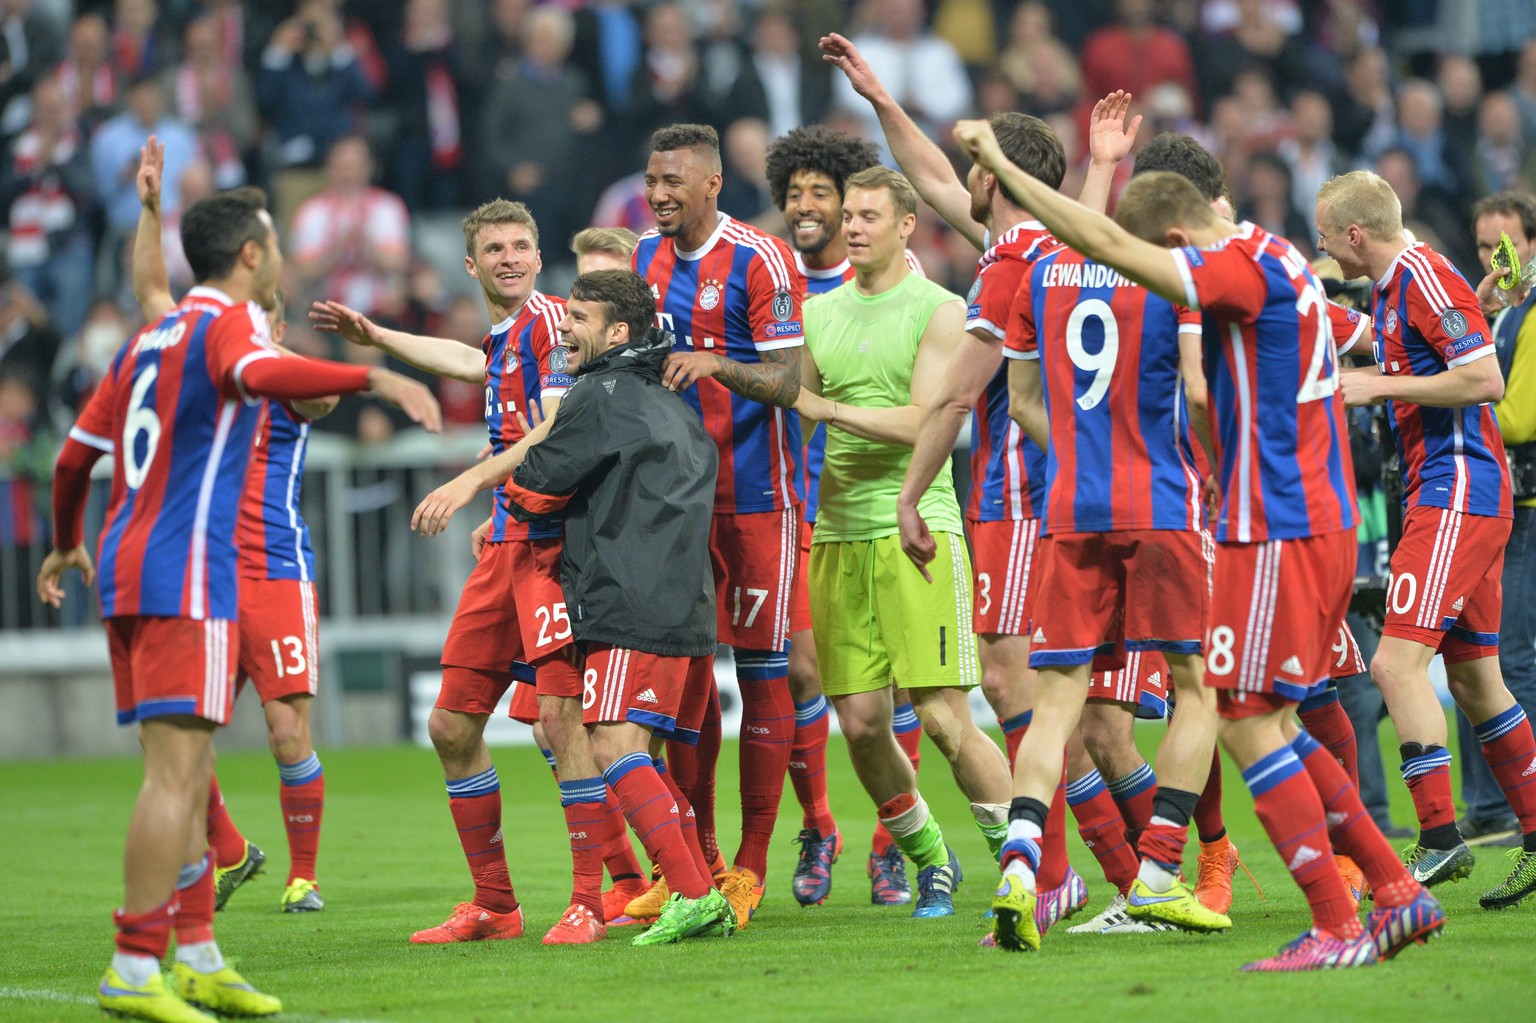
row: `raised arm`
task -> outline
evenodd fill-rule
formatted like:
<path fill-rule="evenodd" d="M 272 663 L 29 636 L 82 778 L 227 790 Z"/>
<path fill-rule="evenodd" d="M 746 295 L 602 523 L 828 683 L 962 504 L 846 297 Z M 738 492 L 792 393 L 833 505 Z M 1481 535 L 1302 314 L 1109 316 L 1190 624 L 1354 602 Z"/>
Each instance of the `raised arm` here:
<path fill-rule="evenodd" d="M 141 205 L 132 257 L 132 281 L 135 298 L 147 322 L 154 322 L 170 312 L 176 306 L 170 290 L 168 274 L 163 253 L 163 223 L 161 200 L 165 147 L 153 134 L 140 150 L 140 165 L 136 177 L 136 185 Z"/>
<path fill-rule="evenodd" d="M 362 314 L 341 303 L 333 301 L 316 301 L 308 315 L 316 330 L 340 335 L 351 343 L 366 347 L 375 347 L 398 359 L 423 371 L 436 375 L 478 384 L 484 383 L 486 374 L 483 354 L 455 340 L 417 335 L 381 327 Z"/>
<path fill-rule="evenodd" d="M 1137 115 L 1125 124 L 1132 96 L 1121 89 L 1096 102 L 1091 115 L 1088 139 L 1090 159 L 1079 201 L 1087 208 L 1101 212 L 1106 211 L 1118 165 L 1131 151 L 1143 117 Z"/>
<path fill-rule="evenodd" d="M 970 195 L 965 183 L 958 177 L 948 157 L 892 97 L 851 41 L 834 32 L 819 41 L 824 59 L 844 73 L 855 92 L 871 104 L 877 115 L 891 153 L 920 196 L 948 223 L 979 249 L 983 248 L 983 228 L 970 216 Z"/>
<path fill-rule="evenodd" d="M 1052 190 L 1005 158 L 987 121 L 971 120 L 957 123 L 954 136 L 983 168 L 997 176 L 1060 241 L 1091 259 L 1112 266 L 1126 276 L 1173 302 L 1182 303 L 1188 300 L 1178 266 L 1170 250 L 1139 239 L 1123 229 L 1110 218 Z"/>

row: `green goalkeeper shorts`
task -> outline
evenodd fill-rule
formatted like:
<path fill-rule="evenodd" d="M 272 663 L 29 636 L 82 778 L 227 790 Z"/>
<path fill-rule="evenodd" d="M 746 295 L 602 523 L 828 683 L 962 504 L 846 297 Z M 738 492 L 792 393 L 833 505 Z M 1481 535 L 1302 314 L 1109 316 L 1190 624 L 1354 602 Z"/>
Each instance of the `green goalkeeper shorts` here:
<path fill-rule="evenodd" d="M 929 584 L 901 549 L 899 535 L 863 541 L 813 543 L 809 558 L 808 576 L 814 637 L 824 693 L 831 697 L 879 690 L 895 679 L 906 689 L 976 686 L 980 679 L 975 635 L 972 631 L 971 569 L 964 541 L 957 533 L 934 533 L 938 552 L 928 568 L 934 580 Z"/>

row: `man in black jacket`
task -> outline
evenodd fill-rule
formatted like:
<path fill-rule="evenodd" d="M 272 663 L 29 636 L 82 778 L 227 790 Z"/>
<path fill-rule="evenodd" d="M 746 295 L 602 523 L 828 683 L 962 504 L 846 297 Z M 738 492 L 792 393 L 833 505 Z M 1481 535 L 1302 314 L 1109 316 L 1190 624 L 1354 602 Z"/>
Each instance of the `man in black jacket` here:
<path fill-rule="evenodd" d="M 577 277 L 559 333 L 578 359 L 576 377 L 546 438 L 531 448 L 506 487 L 517 518 L 559 514 L 566 519 L 561 575 L 575 638 L 584 650 L 583 708 L 597 762 L 651 856 L 661 864 L 672 894 L 654 925 L 633 942 L 640 946 L 733 932 L 736 922 L 730 906 L 711 884 L 706 863 L 684 839 L 678 807 L 647 751 L 654 732 L 668 733 L 676 723 L 691 659 L 706 659 L 716 648 L 715 597 L 708 545 L 717 463 L 715 447 L 689 406 L 661 383 L 660 368 L 673 343 L 671 336 L 654 327 L 656 302 L 644 278 L 628 270 L 603 270 Z"/>

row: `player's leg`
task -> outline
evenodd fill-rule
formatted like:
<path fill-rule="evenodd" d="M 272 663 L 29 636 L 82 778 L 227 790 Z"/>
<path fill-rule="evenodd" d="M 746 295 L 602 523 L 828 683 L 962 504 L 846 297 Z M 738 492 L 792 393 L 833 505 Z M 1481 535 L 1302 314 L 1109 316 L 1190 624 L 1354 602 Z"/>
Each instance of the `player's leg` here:
<path fill-rule="evenodd" d="M 290 856 L 290 866 L 281 905 L 284 912 L 320 911 L 325 906 L 318 889 L 317 859 L 325 797 L 325 781 L 322 766 L 313 746 L 311 727 L 312 695 L 294 694 L 263 702 L 270 747 L 279 769 L 280 797 Z"/>
<path fill-rule="evenodd" d="M 563 651 L 541 661 L 534 670 L 556 678 L 540 678 L 538 699 L 541 725 L 556 759 L 560 797 L 572 858 L 572 894 L 569 908 L 543 939 L 544 944 L 573 944 L 590 942 L 600 936 L 593 923 L 605 923 L 602 892 L 604 842 L 610 836 L 606 802 L 607 787 L 594 758 L 590 738 L 582 720 L 581 672 Z M 567 676 L 577 692 L 566 694 L 567 686 L 556 679 Z"/>
<path fill-rule="evenodd" d="M 871 846 L 865 869 L 871 884 L 871 903 L 878 905 L 903 905 L 911 902 L 911 891 L 904 859 L 900 849 L 877 815 L 872 833 Z M 892 732 L 897 742 L 908 759 L 915 775 L 919 772 L 921 760 L 920 745 L 922 737 L 922 724 L 913 708 L 910 696 L 895 681 L 890 684 L 893 699 Z"/>
<path fill-rule="evenodd" d="M 1105 781 L 1106 786 L 1122 817 L 1128 842 L 1134 847 L 1150 819 L 1157 783 L 1156 773 L 1146 761 L 1136 745 L 1134 735 L 1134 714 L 1129 705 L 1105 700 L 1089 700 L 1082 715 L 1082 734 L 1085 747 Z M 1140 673 L 1140 654 L 1132 653 L 1127 658 L 1126 666 L 1117 673 L 1122 683 Z"/>
<path fill-rule="evenodd" d="M 806 628 L 791 633 L 789 653 L 789 682 L 795 709 L 795 735 L 788 772 L 802 810 L 802 829 L 796 840 L 802 848 L 791 886 L 795 899 L 803 905 L 820 904 L 831 894 L 831 868 L 841 852 L 842 840 L 829 806 L 826 774 L 830 708 L 822 692 L 807 608 L 805 615 Z"/>
<path fill-rule="evenodd" d="M 1068 933 L 1089 933 L 1096 934 L 1151 931 L 1153 926 L 1129 918 L 1125 898 L 1138 873 L 1139 863 L 1135 848 L 1127 839 L 1124 821 L 1083 741 L 1080 718 L 1079 727 L 1069 739 L 1067 749 L 1067 782 L 1065 794 L 1067 804 L 1077 822 L 1079 836 L 1098 862 L 1106 879 L 1116 892 L 1108 904 L 1090 919 L 1068 929 Z"/>
<path fill-rule="evenodd" d="M 216 774 L 211 781 L 204 813 L 206 822 L 207 837 L 215 873 L 215 909 L 222 909 L 232 894 L 247 881 L 264 872 L 265 855 L 260 847 L 246 839 L 234 822 L 226 804 Z"/>

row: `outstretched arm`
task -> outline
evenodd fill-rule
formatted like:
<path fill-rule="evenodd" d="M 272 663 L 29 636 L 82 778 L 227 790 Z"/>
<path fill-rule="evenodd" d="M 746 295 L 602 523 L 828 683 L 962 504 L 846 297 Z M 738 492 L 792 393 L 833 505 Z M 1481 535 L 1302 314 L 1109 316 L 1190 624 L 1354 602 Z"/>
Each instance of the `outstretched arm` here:
<path fill-rule="evenodd" d="M 132 257 L 132 281 L 135 298 L 147 322 L 154 322 L 169 313 L 176 305 L 170 290 L 162 243 L 163 225 L 161 199 L 165 146 L 152 135 L 141 149 L 136 184 L 141 205 Z"/>
<path fill-rule="evenodd" d="M 1088 142 L 1090 161 L 1079 200 L 1084 207 L 1101 212 L 1106 211 L 1118 165 L 1130 152 L 1142 121 L 1142 115 L 1137 115 L 1125 124 L 1132 96 L 1121 89 L 1096 102 L 1091 115 Z"/>
<path fill-rule="evenodd" d="M 997 176 L 1060 241 L 1095 261 L 1114 267 L 1126 276 L 1176 303 L 1188 302 L 1180 272 L 1171 251 L 1131 235 L 1110 218 L 1052 190 L 1005 158 L 987 121 L 971 120 L 957 123 L 954 136 L 983 168 Z"/>
<path fill-rule="evenodd" d="M 478 384 L 484 383 L 486 375 L 484 356 L 478 351 L 455 340 L 411 334 L 381 327 L 361 313 L 336 301 L 316 301 L 308 314 L 314 327 L 321 332 L 338 334 L 353 344 L 381 349 L 390 355 L 425 372 Z"/>
<path fill-rule="evenodd" d="M 709 352 L 679 352 L 668 355 L 664 364 L 662 376 L 663 384 L 673 391 L 680 391 L 705 378 L 713 378 L 734 392 L 752 400 L 781 407 L 793 407 L 800 388 L 800 346 L 759 352 L 759 363 L 747 363 Z"/>
<path fill-rule="evenodd" d="M 852 88 L 874 108 L 892 154 L 923 200 L 957 231 L 979 249 L 983 247 L 983 227 L 971 218 L 969 191 L 940 147 L 925 133 L 888 92 L 852 42 L 840 34 L 834 33 L 821 38 L 819 43 L 825 61 L 834 65 L 846 75 Z"/>
<path fill-rule="evenodd" d="M 498 486 L 507 480 L 525 459 L 530 448 L 544 439 L 550 433 L 561 398 L 549 397 L 541 400 L 548 413 L 541 421 L 537 413 L 537 406 L 529 405 L 533 426 L 518 411 L 514 413 L 525 435 L 508 450 L 473 465 L 423 499 L 413 514 L 411 528 L 428 538 L 444 531 L 455 513 L 468 505 L 480 492 Z"/>

